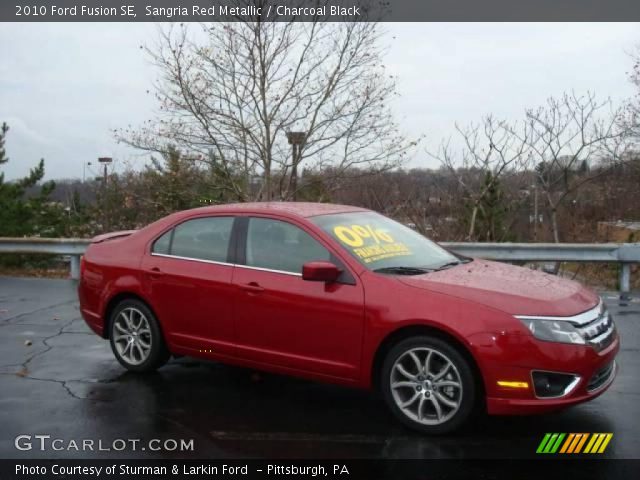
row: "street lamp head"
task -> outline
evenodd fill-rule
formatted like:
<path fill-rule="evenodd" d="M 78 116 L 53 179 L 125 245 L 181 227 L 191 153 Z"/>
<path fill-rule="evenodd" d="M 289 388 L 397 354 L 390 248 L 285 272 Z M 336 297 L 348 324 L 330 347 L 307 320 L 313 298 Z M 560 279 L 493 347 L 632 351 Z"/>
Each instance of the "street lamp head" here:
<path fill-rule="evenodd" d="M 287 132 L 288 143 L 292 145 L 303 145 L 306 140 L 306 132 Z"/>
<path fill-rule="evenodd" d="M 110 157 L 99 157 L 98 160 L 98 162 L 105 164 L 112 163 L 113 159 Z"/>

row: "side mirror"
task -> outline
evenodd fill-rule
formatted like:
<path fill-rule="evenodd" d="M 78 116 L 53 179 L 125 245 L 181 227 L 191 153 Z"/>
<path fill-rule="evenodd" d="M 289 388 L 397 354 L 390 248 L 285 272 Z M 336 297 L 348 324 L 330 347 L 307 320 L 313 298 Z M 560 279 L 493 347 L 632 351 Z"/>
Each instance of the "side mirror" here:
<path fill-rule="evenodd" d="M 312 261 L 304 264 L 302 270 L 302 276 L 303 280 L 312 281 L 319 281 L 331 283 L 336 281 L 342 272 L 337 266 L 330 262 L 326 261 Z"/>

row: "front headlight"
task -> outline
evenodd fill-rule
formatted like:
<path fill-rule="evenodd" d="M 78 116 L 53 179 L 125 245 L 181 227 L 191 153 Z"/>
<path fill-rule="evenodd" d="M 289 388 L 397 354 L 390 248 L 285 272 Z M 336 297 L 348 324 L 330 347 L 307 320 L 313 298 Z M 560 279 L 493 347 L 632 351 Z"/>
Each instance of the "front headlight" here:
<path fill-rule="evenodd" d="M 526 319 L 520 318 L 519 320 L 528 328 L 535 337 L 541 340 L 555 342 L 575 344 L 585 345 L 586 341 L 583 336 L 573 324 L 567 321 L 559 320 L 533 319 Z"/>

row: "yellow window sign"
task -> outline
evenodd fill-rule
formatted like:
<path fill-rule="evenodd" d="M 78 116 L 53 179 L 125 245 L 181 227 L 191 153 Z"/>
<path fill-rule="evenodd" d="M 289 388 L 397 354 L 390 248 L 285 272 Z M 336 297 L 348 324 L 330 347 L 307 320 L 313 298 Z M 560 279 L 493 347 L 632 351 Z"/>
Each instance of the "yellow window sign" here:
<path fill-rule="evenodd" d="M 334 226 L 333 231 L 335 235 L 343 244 L 351 249 L 352 253 L 362 260 L 365 264 L 393 257 L 405 255 L 411 255 L 412 253 L 404 243 L 396 242 L 390 234 L 384 230 L 375 228 L 370 225 L 361 225 L 355 224 L 350 226 L 342 225 Z"/>

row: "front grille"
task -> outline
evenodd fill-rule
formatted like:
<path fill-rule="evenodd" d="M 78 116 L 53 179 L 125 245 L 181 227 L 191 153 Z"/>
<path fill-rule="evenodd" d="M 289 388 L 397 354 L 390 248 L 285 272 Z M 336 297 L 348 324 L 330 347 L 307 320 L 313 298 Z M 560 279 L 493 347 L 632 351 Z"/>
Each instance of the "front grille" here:
<path fill-rule="evenodd" d="M 580 333 L 586 344 L 598 351 L 602 350 L 612 344 L 616 337 L 616 329 L 612 318 L 608 312 L 602 300 L 598 304 L 598 305 L 587 311 L 571 316 L 557 317 L 559 316 L 542 316 L 516 315 L 516 318 L 523 320 L 542 320 L 554 322 L 569 322 Z"/>
<path fill-rule="evenodd" d="M 588 344 L 592 346 L 599 351 L 605 348 L 611 344 L 615 337 L 615 326 L 611 317 L 606 308 L 602 307 L 598 311 L 597 317 L 588 322 L 578 326 L 576 326 L 583 336 Z"/>
<path fill-rule="evenodd" d="M 587 386 L 587 390 L 590 392 L 594 391 L 606 384 L 615 372 L 615 362 L 611 362 L 602 368 L 597 371 L 591 378 Z"/>

